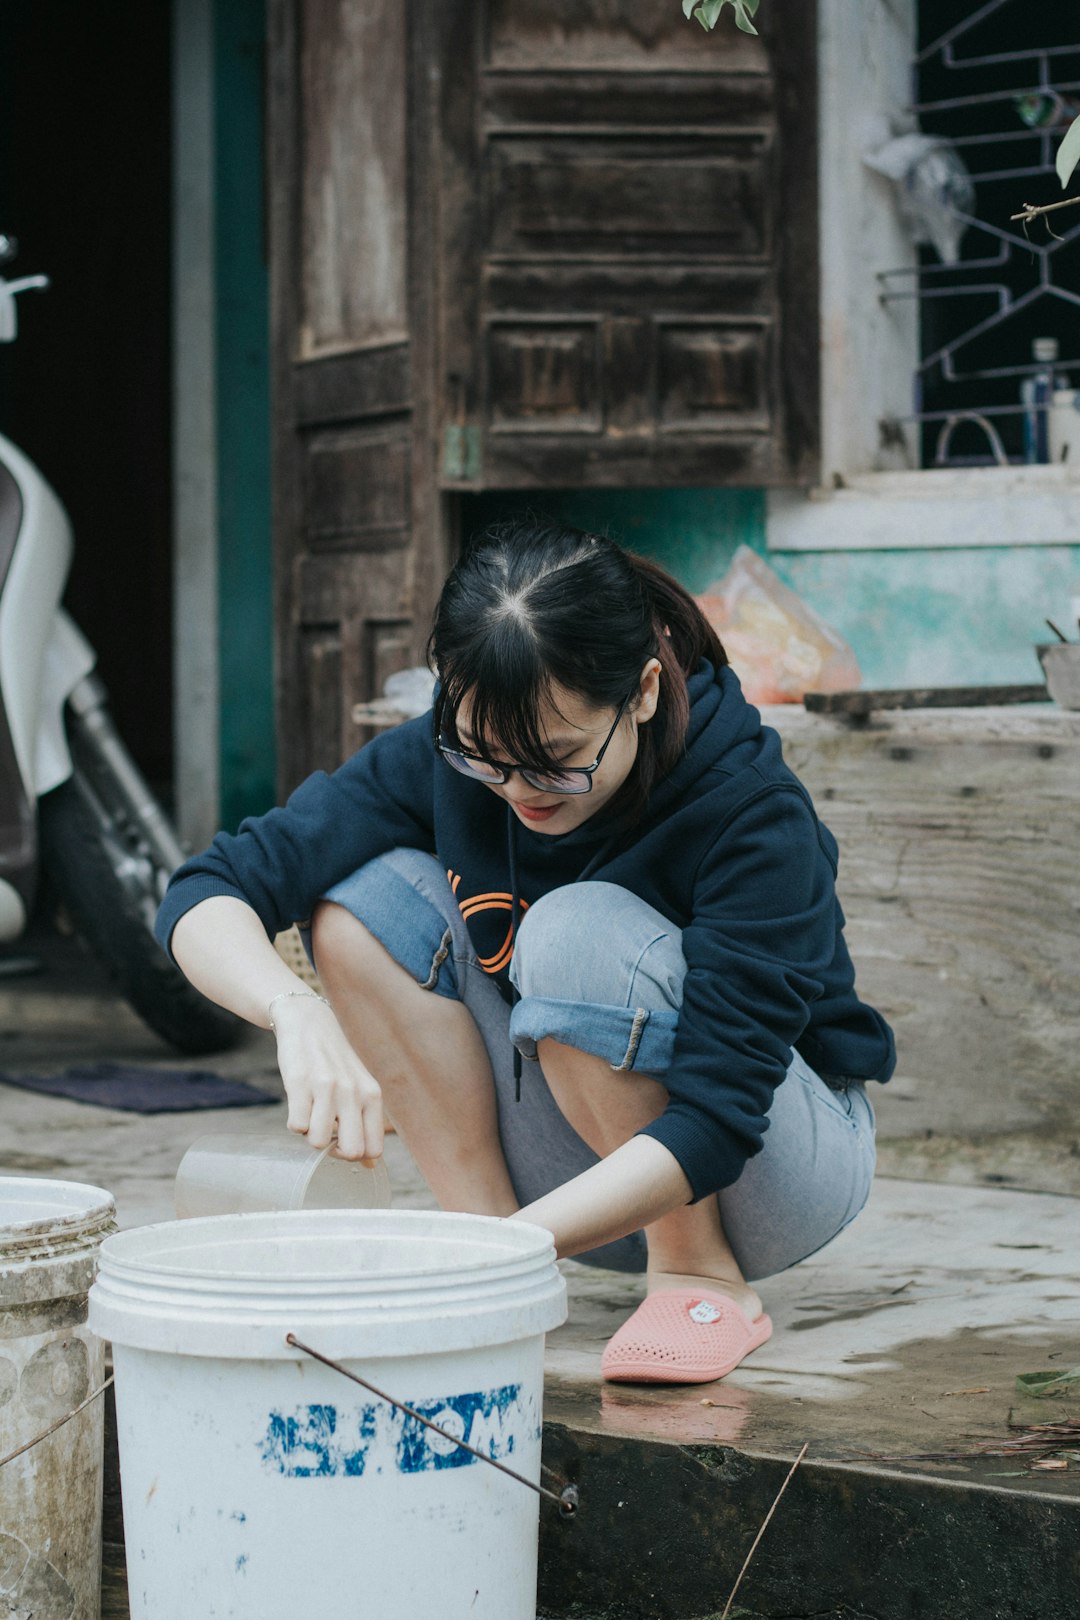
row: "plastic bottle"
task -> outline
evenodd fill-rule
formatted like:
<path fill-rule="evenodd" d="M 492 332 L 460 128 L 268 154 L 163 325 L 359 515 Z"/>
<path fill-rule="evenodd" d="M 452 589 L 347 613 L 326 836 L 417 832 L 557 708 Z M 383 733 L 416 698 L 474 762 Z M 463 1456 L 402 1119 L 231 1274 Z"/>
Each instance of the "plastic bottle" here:
<path fill-rule="evenodd" d="M 1050 462 L 1055 465 L 1066 464 L 1073 473 L 1080 468 L 1080 392 L 1072 388 L 1060 388 L 1060 377 L 1053 395 L 1048 421 L 1048 445 Z"/>
<path fill-rule="evenodd" d="M 1034 339 L 1032 351 L 1037 370 L 1022 379 L 1020 392 L 1024 410 L 1023 421 L 1024 462 L 1028 464 L 1047 464 L 1050 459 L 1049 446 L 1048 417 L 1055 389 L 1066 389 L 1069 385 L 1067 376 L 1056 374 L 1054 369 L 1059 353 L 1058 339 L 1051 337 L 1042 337 Z"/>

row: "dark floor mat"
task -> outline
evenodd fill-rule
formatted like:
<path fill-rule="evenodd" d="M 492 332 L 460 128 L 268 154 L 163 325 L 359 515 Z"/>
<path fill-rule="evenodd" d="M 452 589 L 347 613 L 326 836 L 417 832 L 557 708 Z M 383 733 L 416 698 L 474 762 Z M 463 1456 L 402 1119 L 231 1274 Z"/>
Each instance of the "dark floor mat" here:
<path fill-rule="evenodd" d="M 96 1106 L 147 1114 L 268 1105 L 279 1099 L 243 1081 L 235 1081 L 204 1070 L 163 1070 L 106 1062 L 73 1065 L 55 1075 L 18 1075 L 0 1072 L 0 1083 L 47 1095 L 58 1096 Z"/>

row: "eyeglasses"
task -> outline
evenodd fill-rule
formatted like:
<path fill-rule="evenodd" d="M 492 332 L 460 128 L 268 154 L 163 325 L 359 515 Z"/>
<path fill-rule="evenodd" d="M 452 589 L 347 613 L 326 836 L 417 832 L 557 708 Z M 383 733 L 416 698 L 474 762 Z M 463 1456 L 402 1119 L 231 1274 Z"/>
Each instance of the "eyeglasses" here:
<path fill-rule="evenodd" d="M 553 772 L 542 772 L 520 766 L 495 764 L 478 754 L 450 746 L 440 737 L 437 745 L 440 752 L 454 769 L 467 777 L 492 785 L 504 785 L 515 772 L 530 786 L 542 792 L 564 795 L 586 794 L 592 790 L 592 777 L 599 767 L 634 693 L 630 692 L 620 706 L 612 726 L 594 761 L 589 766 L 576 766 Z"/>

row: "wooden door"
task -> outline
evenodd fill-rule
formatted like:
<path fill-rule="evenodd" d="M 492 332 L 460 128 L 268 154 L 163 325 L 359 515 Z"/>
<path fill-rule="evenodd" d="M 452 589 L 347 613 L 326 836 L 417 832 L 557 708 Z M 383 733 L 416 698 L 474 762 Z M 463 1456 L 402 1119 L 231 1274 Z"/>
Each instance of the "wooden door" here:
<path fill-rule="evenodd" d="M 422 249 L 427 222 L 426 99 L 415 91 L 429 52 L 421 5 L 396 0 L 271 0 L 268 185 L 271 206 L 275 536 L 279 773 L 283 792 L 314 768 L 332 769 L 367 738 L 352 722 L 352 705 L 379 692 L 387 675 L 421 660 L 434 599 L 446 567 L 442 506 L 435 485 L 429 354 L 430 260 Z"/>
<path fill-rule="evenodd" d="M 271 0 L 270 147 L 279 752 L 283 790 L 315 767 L 333 767 L 366 738 L 350 718 L 355 701 L 377 695 L 388 673 L 420 660 L 434 600 L 450 561 L 455 490 L 811 482 L 818 472 L 815 0 L 765 7 L 761 40 L 724 26 L 707 37 L 674 0 Z"/>
<path fill-rule="evenodd" d="M 440 0 L 439 101 L 441 479 L 445 488 L 770 484 L 812 481 L 817 473 L 818 428 L 815 0 L 763 6 L 761 39 L 740 34 L 727 18 L 711 36 L 684 18 L 678 0 Z"/>

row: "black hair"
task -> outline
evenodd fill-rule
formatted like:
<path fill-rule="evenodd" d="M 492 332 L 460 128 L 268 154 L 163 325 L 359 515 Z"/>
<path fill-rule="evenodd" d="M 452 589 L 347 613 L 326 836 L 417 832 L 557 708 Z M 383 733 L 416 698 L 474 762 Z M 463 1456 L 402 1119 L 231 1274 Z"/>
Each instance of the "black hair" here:
<path fill-rule="evenodd" d="M 609 538 L 556 521 L 530 517 L 495 524 L 478 537 L 449 574 L 437 606 L 428 651 L 441 683 L 434 703 L 434 734 L 456 743 L 456 712 L 469 695 L 471 728 L 478 748 L 493 741 L 516 763 L 544 772 L 561 768 L 547 750 L 538 724 L 541 706 L 558 684 L 599 709 L 615 710 L 630 696 L 630 713 L 638 702 L 641 671 L 652 656 L 662 665 L 658 705 L 652 720 L 640 730 L 636 764 L 619 796 L 619 809 L 639 815 L 655 782 L 667 774 L 683 752 L 689 715 L 688 677 L 705 658 L 717 668 L 729 662 L 719 638 L 687 591 L 656 563 L 626 551 Z"/>

